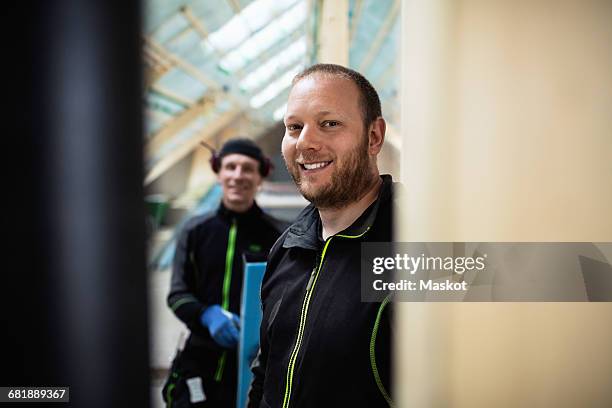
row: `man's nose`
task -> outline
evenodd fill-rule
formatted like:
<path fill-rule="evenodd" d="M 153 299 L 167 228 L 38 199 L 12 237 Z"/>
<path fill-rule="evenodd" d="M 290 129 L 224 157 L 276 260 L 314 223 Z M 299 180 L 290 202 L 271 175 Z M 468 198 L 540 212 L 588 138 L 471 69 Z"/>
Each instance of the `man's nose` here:
<path fill-rule="evenodd" d="M 321 147 L 321 136 L 318 131 L 318 129 L 314 126 L 305 125 L 302 129 L 298 138 L 296 145 L 297 150 L 319 150 Z"/>
<path fill-rule="evenodd" d="M 243 166 L 236 166 L 232 172 L 231 174 L 233 178 L 242 178 L 244 175 L 244 171 L 242 167 Z"/>

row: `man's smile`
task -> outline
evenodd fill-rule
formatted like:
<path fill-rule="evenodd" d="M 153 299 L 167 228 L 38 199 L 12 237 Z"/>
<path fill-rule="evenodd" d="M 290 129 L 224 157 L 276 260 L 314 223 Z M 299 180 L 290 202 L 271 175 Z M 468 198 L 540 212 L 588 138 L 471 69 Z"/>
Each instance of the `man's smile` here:
<path fill-rule="evenodd" d="M 229 188 L 227 189 L 237 192 L 241 192 L 249 189 L 247 185 L 230 185 L 226 187 Z"/>
<path fill-rule="evenodd" d="M 317 161 L 319 162 L 302 163 L 298 163 L 302 171 L 306 173 L 307 174 L 313 173 L 324 169 L 328 167 L 333 161 Z"/>

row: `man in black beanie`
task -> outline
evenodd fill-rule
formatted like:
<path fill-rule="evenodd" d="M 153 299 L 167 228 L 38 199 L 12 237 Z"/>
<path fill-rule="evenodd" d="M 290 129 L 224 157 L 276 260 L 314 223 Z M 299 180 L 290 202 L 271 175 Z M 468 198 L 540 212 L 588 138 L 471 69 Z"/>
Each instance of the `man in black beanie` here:
<path fill-rule="evenodd" d="M 191 332 L 184 349 L 176 357 L 168 380 L 163 391 L 164 400 L 172 407 L 234 407 L 236 403 L 237 375 L 237 347 L 240 327 L 239 318 L 243 273 L 243 256 L 252 261 L 265 261 L 268 251 L 285 228 L 283 223 L 262 212 L 254 199 L 264 177 L 268 175 L 271 169 L 270 161 L 253 141 L 241 138 L 227 141 L 218 153 L 213 153 L 210 166 L 217 175 L 223 191 L 222 201 L 217 211 L 192 218 L 186 225 L 178 238 L 172 273 L 171 288 L 167 299 L 168 305 L 178 318 L 184 322 Z"/>

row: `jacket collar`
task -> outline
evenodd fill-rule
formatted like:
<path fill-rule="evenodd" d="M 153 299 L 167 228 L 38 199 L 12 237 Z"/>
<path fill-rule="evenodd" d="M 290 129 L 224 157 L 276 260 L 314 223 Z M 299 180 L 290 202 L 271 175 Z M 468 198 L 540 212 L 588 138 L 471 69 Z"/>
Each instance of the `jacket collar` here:
<path fill-rule="evenodd" d="M 235 219 L 240 222 L 258 217 L 262 214 L 262 211 L 255 201 L 254 201 L 252 206 L 246 211 L 241 213 L 233 211 L 224 206 L 223 202 L 222 200 L 216 213 L 227 220 Z"/>
<path fill-rule="evenodd" d="M 318 210 L 310 203 L 298 216 L 296 220 L 289 228 L 283 243 L 284 248 L 298 247 L 306 249 L 318 250 L 320 246 L 319 234 L 321 221 Z M 376 219 L 378 212 L 381 203 L 392 199 L 392 187 L 393 181 L 391 175 L 381 175 L 383 182 L 377 200 L 373 203 L 347 228 L 336 235 L 346 235 L 355 236 L 363 234 L 371 227 Z"/>

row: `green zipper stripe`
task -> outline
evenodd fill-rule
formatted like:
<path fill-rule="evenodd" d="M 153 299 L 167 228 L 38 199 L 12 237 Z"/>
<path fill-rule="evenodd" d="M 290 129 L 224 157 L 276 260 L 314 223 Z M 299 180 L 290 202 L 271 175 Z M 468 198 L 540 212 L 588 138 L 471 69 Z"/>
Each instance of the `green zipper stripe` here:
<path fill-rule="evenodd" d="M 292 387 L 292 383 L 295 363 L 302 342 L 305 323 L 308 312 L 308 308 L 313 291 L 316 285 L 321 268 L 323 264 L 327 249 L 333 237 L 330 237 L 325 244 L 318 267 L 315 273 L 311 287 L 306 291 L 302 307 L 299 328 L 295 345 L 291 355 L 288 367 L 285 392 L 283 403 L 283 408 L 287 408 L 289 405 Z"/>
<path fill-rule="evenodd" d="M 381 318 L 383 310 L 389 302 L 390 299 L 388 295 L 383 301 L 379 307 L 372 332 L 370 344 L 370 360 L 371 366 L 375 381 L 380 392 L 387 402 L 390 407 L 395 407 L 392 400 L 381 381 L 377 366 L 376 359 L 375 349 L 376 343 L 376 339 Z"/>
<path fill-rule="evenodd" d="M 235 251 L 235 246 L 237 231 L 237 224 L 235 218 L 232 222 L 229 232 L 228 240 L 228 244 L 226 252 L 225 273 L 223 282 L 222 295 L 222 309 L 229 310 L 231 280 L 232 274 L 232 269 Z M 223 375 L 227 352 L 224 351 L 218 361 L 218 365 L 215 374 L 215 381 L 220 382 Z"/>
<path fill-rule="evenodd" d="M 167 403 L 166 408 L 171 408 L 173 403 L 173 399 L 172 392 L 176 386 L 176 382 L 178 378 L 178 374 L 177 373 L 173 371 L 170 376 L 174 382 L 170 384 L 169 385 L 166 392 L 166 399 Z"/>
<path fill-rule="evenodd" d="M 172 406 L 173 401 L 171 400 L 173 399 L 171 394 L 176 385 L 174 384 L 172 384 L 168 386 L 166 398 L 167 396 L 167 408 L 171 408 Z"/>
<path fill-rule="evenodd" d="M 231 281 L 232 271 L 235 249 L 235 245 L 237 230 L 237 225 L 234 219 L 230 228 L 228 240 L 228 245 L 226 253 L 225 271 L 224 282 L 223 280 L 222 307 L 228 311 L 229 305 L 229 294 Z"/>
<path fill-rule="evenodd" d="M 310 300 L 315 288 L 325 257 L 328 248 L 331 241 L 334 236 L 345 238 L 361 238 L 370 228 L 369 226 L 364 232 L 358 235 L 335 235 L 329 238 L 325 244 L 318 267 L 315 273 L 311 287 L 306 291 L 301 311 L 299 327 L 295 346 L 291 354 L 287 371 L 285 391 L 282 408 L 289 408 L 292 388 L 292 383 L 295 365 L 299 352 L 303 338 L 305 326 Z"/>

